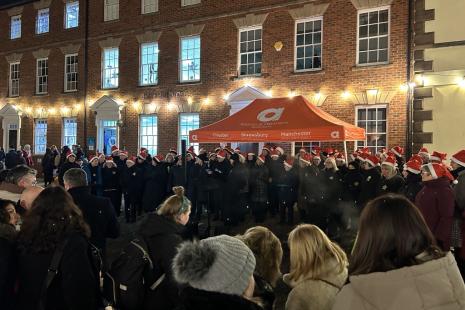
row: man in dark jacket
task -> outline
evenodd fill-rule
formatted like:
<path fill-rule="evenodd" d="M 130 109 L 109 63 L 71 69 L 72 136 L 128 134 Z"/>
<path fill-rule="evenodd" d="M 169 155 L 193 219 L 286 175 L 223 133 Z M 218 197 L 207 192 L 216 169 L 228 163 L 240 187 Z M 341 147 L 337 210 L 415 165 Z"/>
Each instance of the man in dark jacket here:
<path fill-rule="evenodd" d="M 25 164 L 25 163 L 24 159 L 21 159 L 18 153 L 13 149 L 11 149 L 5 156 L 5 163 L 6 169 L 11 169 L 16 166 L 21 164 Z"/>
<path fill-rule="evenodd" d="M 117 238 L 120 232 L 119 227 L 113 206 L 108 198 L 94 196 L 90 194 L 90 190 L 87 185 L 87 180 L 85 172 L 81 169 L 74 168 L 67 171 L 64 175 L 64 182 L 65 188 L 71 195 L 74 201 L 82 211 L 84 218 L 91 229 L 91 243 L 101 250 L 104 255 L 105 251 L 106 243 L 106 238 Z"/>

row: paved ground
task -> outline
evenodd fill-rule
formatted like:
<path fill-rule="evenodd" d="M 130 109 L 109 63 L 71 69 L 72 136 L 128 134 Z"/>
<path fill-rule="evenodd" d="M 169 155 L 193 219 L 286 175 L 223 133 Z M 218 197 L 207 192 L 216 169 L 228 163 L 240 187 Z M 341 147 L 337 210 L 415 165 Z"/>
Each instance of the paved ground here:
<path fill-rule="evenodd" d="M 124 222 L 124 216 L 120 216 L 121 228 L 121 236 L 117 239 L 108 241 L 107 251 L 108 261 L 111 262 L 119 254 L 121 250 L 130 240 L 134 238 L 139 225 L 144 216 L 140 217 L 136 223 L 128 224 Z M 279 224 L 277 219 L 269 218 L 261 225 L 267 227 L 275 233 L 282 243 L 284 253 L 282 266 L 281 270 L 283 274 L 289 272 L 289 252 L 287 244 L 287 238 L 289 233 L 295 226 Z M 276 288 L 277 299 L 276 308 L 278 310 L 284 309 L 287 296 L 289 292 L 289 288 L 281 281 Z M 232 235 L 243 234 L 248 228 L 258 225 L 248 215 L 245 220 L 238 226 L 231 229 L 228 234 Z M 355 236 L 355 232 L 353 229 L 343 233 L 341 240 L 337 240 L 345 250 L 349 254 Z M 221 222 L 212 222 L 212 227 L 222 228 Z M 202 218 L 201 224 L 206 228 L 207 218 Z M 298 216 L 296 222 L 299 223 Z"/>

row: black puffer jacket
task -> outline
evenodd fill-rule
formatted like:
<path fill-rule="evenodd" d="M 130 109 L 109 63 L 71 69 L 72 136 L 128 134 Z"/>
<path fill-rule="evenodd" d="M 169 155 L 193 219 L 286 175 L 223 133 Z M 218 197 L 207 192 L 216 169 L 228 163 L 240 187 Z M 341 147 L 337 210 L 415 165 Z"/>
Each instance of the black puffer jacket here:
<path fill-rule="evenodd" d="M 264 309 L 257 304 L 240 296 L 223 294 L 221 293 L 204 291 L 188 287 L 183 290 L 181 296 L 181 305 L 175 310 L 200 310 L 198 309 L 207 310 L 259 310 Z"/>
<path fill-rule="evenodd" d="M 14 226 L 1 223 L 0 226 L 0 303 L 1 309 L 8 310 L 14 309 L 14 285 L 16 274 L 17 261 L 14 249 L 15 247 L 16 232 Z"/>
<path fill-rule="evenodd" d="M 139 235 L 144 239 L 148 246 L 149 254 L 153 262 L 155 271 L 155 277 L 157 278 L 166 273 L 166 278 L 155 291 L 148 294 L 144 303 L 144 309 L 170 310 L 175 308 L 179 301 L 178 286 L 174 279 L 171 266 L 173 259 L 177 252 L 177 248 L 182 241 L 182 235 L 184 227 L 165 217 L 151 212 L 140 226 Z"/>
<path fill-rule="evenodd" d="M 405 184 L 401 191 L 402 194 L 406 197 L 412 202 L 414 203 L 417 195 L 421 190 L 423 187 L 421 174 L 416 174 L 409 172 L 408 173 Z"/>
<path fill-rule="evenodd" d="M 400 193 L 403 188 L 405 184 L 405 181 L 402 176 L 401 176 L 397 174 L 392 177 L 393 178 L 387 179 L 384 177 L 381 178 L 380 184 L 378 190 L 378 196 L 389 193 Z"/>
<path fill-rule="evenodd" d="M 142 201 L 143 209 L 147 212 L 153 211 L 162 203 L 165 198 L 167 194 L 167 190 L 166 186 L 168 178 L 168 174 L 166 166 L 160 164 L 156 166 L 148 165 L 144 173 L 144 188 Z"/>

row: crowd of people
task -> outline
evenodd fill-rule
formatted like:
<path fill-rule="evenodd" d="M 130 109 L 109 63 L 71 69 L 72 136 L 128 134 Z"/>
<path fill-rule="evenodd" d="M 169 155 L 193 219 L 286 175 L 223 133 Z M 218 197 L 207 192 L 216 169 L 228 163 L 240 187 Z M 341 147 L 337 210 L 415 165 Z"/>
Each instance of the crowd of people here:
<path fill-rule="evenodd" d="M 101 274 L 114 275 L 112 265 L 106 263 L 106 238 L 118 238 L 120 231 L 118 219 L 123 208 L 126 222 L 135 222 L 142 213 L 136 235 L 143 241 L 144 258 L 151 263 L 149 278 L 140 279 L 144 291 L 136 309 L 274 309 L 276 284 L 281 281 L 291 287 L 285 309 L 465 309 L 465 286 L 463 281 L 465 256 L 464 234 L 465 230 L 465 149 L 450 157 L 450 167 L 445 162 L 446 154 L 421 150 L 405 162 L 402 148 L 396 147 L 373 154 L 366 148 L 353 153 L 347 164 L 344 155 L 332 149 L 301 150 L 295 157 L 287 156 L 281 147 L 265 146 L 261 154 L 242 154 L 239 149 L 221 148 L 209 153 L 202 148 L 197 155 L 191 147 L 184 158 L 172 150 L 165 156 L 152 156 L 143 148 L 135 158 L 114 146 L 109 157 L 97 154 L 85 158 L 75 150 L 50 148 L 42 159 L 43 175 L 48 175 L 45 189 L 37 185 L 37 171 L 23 163 L 0 172 L 0 302 L 5 309 L 98 309 L 116 302 L 100 290 Z M 188 223 L 197 222 L 206 214 L 230 226 L 238 224 L 250 211 L 256 223 L 263 223 L 266 217 L 277 217 L 281 224 L 293 225 L 298 216 L 300 224 L 293 228 L 287 240 L 290 260 L 289 273 L 282 275 L 283 246 L 272 230 L 261 226 L 252 227 L 239 236 L 221 235 L 198 240 L 185 230 Z M 347 254 L 336 242 L 340 232 L 354 227 L 358 232 L 352 251 Z M 119 285 L 129 292 L 131 285 Z"/>

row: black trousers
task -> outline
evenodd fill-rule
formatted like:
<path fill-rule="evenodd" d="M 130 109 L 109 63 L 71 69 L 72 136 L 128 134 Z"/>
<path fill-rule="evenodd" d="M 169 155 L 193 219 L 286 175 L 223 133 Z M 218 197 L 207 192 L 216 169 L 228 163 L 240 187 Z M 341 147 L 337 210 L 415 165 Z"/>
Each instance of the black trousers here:
<path fill-rule="evenodd" d="M 121 209 L 122 193 L 120 190 L 114 189 L 112 190 L 104 190 L 104 197 L 105 197 L 109 198 L 115 210 L 116 215 L 119 217 L 121 213 Z"/>
<path fill-rule="evenodd" d="M 251 202 L 252 216 L 253 214 L 256 223 L 261 223 L 265 221 L 267 204 L 266 202 Z"/>

